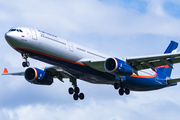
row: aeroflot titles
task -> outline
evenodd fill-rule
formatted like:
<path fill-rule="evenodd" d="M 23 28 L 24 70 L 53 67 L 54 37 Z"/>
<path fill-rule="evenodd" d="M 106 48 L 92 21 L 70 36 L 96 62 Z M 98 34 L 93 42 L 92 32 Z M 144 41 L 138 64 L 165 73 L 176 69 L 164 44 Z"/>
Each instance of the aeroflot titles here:
<path fill-rule="evenodd" d="M 59 40 L 60 39 L 56 36 L 45 32 L 40 30 L 37 30 L 40 32 L 41 36 L 42 37 L 43 37 L 47 39 L 52 40 L 56 42 L 60 43 L 64 45 L 65 45 L 67 44 Z M 104 59 L 106 58 L 102 56 L 89 51 L 86 52 L 88 53 L 99 57 Z M 82 51 L 85 52 L 87 51 L 85 50 L 77 47 L 77 49 Z"/>
<path fill-rule="evenodd" d="M 45 32 L 40 30 L 37 30 L 40 32 L 41 36 L 42 37 L 52 40 L 56 42 L 58 42 L 65 45 L 67 44 L 58 40 L 60 39 L 56 36 Z"/>

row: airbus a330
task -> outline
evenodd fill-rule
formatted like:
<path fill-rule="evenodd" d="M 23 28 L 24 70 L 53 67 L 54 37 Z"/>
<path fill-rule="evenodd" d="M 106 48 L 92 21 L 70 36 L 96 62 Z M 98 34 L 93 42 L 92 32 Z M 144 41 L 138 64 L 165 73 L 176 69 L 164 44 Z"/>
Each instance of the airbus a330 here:
<path fill-rule="evenodd" d="M 73 99 L 76 100 L 80 99 L 83 100 L 85 96 L 84 97 L 84 93 L 80 92 L 77 82 L 78 79 L 88 82 L 96 84 L 109 84 L 114 86 L 114 88 L 118 90 L 119 95 L 129 95 L 131 91 L 146 91 L 155 90 L 171 86 L 177 85 L 177 82 L 180 82 L 179 78 L 175 79 L 171 79 L 171 73 L 173 68 L 173 64 L 180 62 L 180 53 L 175 52 L 177 51 L 178 43 L 173 41 L 169 45 L 163 54 L 146 56 L 136 57 L 132 57 L 122 58 L 104 54 L 77 44 L 40 30 L 32 28 L 24 27 L 14 27 L 5 34 L 5 38 L 9 45 L 22 55 L 25 61 L 21 63 L 23 67 L 28 67 L 25 71 L 19 72 L 9 73 L 6 67 L 2 75 L 18 75 L 23 76 L 28 82 L 39 85 L 50 85 L 53 83 L 53 79 L 56 78 L 63 82 L 63 78 L 69 78 L 69 79 L 73 86 L 68 89 L 69 94 L 73 95 Z M 30 67 L 30 62 L 28 61 L 28 57 L 53 65 L 44 68 Z"/>

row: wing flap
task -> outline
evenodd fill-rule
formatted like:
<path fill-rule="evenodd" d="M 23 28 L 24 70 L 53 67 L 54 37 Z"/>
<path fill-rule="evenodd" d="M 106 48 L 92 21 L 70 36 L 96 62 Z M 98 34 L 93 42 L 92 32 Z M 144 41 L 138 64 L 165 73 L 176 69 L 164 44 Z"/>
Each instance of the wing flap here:
<path fill-rule="evenodd" d="M 52 67 L 47 67 L 44 69 L 46 72 L 50 72 L 52 75 L 53 76 L 55 77 L 53 78 L 57 78 L 61 81 L 64 82 L 63 79 L 64 78 L 69 78 L 74 77 L 74 76 L 60 68 L 55 66 L 50 66 Z"/>

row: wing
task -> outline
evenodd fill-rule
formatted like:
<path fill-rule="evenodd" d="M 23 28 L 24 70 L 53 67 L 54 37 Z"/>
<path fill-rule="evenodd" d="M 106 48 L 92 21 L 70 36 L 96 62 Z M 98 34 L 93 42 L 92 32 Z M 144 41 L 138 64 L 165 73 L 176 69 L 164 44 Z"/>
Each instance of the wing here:
<path fill-rule="evenodd" d="M 172 68 L 173 68 L 173 64 L 175 63 L 179 63 L 180 61 L 180 53 L 168 53 L 170 54 L 165 54 L 157 55 L 147 56 L 137 57 L 127 58 L 126 61 L 137 71 L 139 70 L 151 68 L 153 70 L 155 70 L 155 67 L 166 65 L 167 65 Z"/>
<path fill-rule="evenodd" d="M 172 79 L 166 81 L 170 84 L 171 83 L 173 83 L 180 82 L 180 78 L 176 78 L 178 79 Z"/>
<path fill-rule="evenodd" d="M 143 70 L 144 69 L 148 69 L 150 68 L 155 71 L 155 67 L 166 65 L 167 65 L 172 68 L 173 68 L 173 64 L 176 63 L 180 63 L 180 53 L 169 53 L 167 54 L 153 55 L 149 56 L 133 57 L 126 58 L 126 60 L 125 60 L 134 70 L 135 71 Z M 93 60 L 83 60 L 85 61 L 80 61 L 85 64 L 86 64 L 92 68 L 93 68 L 99 71 L 106 72 L 107 72 L 104 67 L 104 64 L 106 60 L 97 61 Z"/>
<path fill-rule="evenodd" d="M 54 78 L 58 78 L 60 81 L 65 82 L 61 79 L 66 78 L 76 78 L 74 76 L 60 68 L 55 66 L 49 66 L 51 67 L 46 67 L 45 66 L 44 71 L 51 73 L 51 74 Z M 8 68 L 4 68 L 4 73 L 3 71 L 2 75 L 11 75 L 24 76 L 24 73 L 26 72 L 21 72 L 9 73 L 7 69 Z"/>
<path fill-rule="evenodd" d="M 103 72 L 107 72 L 104 67 L 104 64 L 105 60 L 98 60 L 100 61 L 96 60 L 83 60 L 79 61 L 87 65 L 96 70 Z"/>
<path fill-rule="evenodd" d="M 14 75 L 23 76 L 24 74 L 24 72 L 20 72 L 10 73 L 8 72 L 7 68 L 4 68 L 4 73 L 3 71 L 2 75 Z"/>

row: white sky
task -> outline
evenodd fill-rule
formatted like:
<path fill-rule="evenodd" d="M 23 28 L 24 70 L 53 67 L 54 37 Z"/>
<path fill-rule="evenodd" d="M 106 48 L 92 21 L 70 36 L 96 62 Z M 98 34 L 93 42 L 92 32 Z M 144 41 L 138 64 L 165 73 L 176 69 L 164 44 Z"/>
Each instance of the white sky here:
<path fill-rule="evenodd" d="M 172 40 L 180 42 L 180 2 L 177 0 L 101 0 L 29 0 L 2 0 L 0 3 L 0 37 L 1 43 L 0 60 L 1 62 L 0 67 L 3 73 L 4 66 L 8 68 L 10 72 L 26 70 L 21 66 L 22 60 L 21 55 L 12 49 L 4 39 L 4 34 L 11 28 L 15 26 L 20 26 L 35 27 L 66 39 L 117 57 L 137 56 L 159 54 L 163 53 L 170 42 Z M 81 90 L 85 95 L 85 99 L 82 101 L 74 101 L 67 91 L 71 84 L 67 79 L 64 84 L 56 80 L 52 86 L 39 86 L 30 84 L 25 81 L 24 77 L 0 76 L 0 120 L 69 120 L 76 119 L 97 120 L 101 119 L 114 120 L 130 120 L 134 119 L 143 120 L 157 120 L 161 119 L 166 120 L 172 119 L 175 120 L 179 120 L 180 116 L 180 85 L 159 90 L 147 92 L 133 92 L 128 96 L 119 97 L 118 91 L 114 90 L 113 86 L 107 85 L 95 85 L 81 81 L 77 81 Z M 30 59 L 31 66 L 43 67 L 47 64 Z M 172 77 L 174 78 L 179 77 L 180 65 L 175 65 Z"/>

